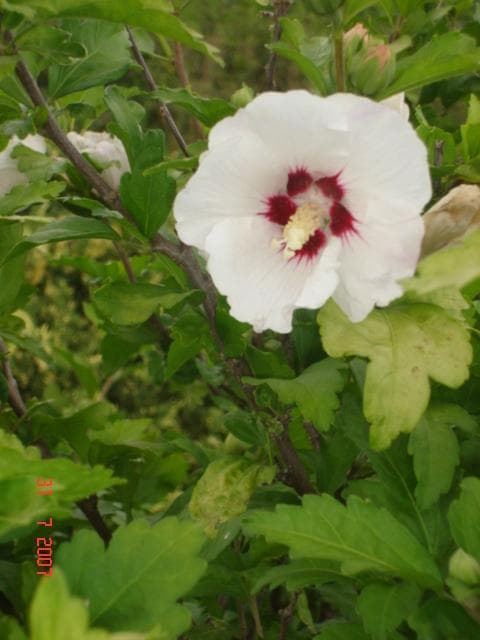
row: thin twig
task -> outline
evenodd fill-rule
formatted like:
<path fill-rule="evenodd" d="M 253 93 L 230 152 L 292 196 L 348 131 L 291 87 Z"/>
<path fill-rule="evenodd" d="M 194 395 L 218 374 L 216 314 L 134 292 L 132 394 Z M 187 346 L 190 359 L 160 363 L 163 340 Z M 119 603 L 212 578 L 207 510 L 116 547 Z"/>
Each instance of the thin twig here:
<path fill-rule="evenodd" d="M 0 351 L 2 362 L 2 369 L 7 382 L 9 402 L 17 417 L 22 418 L 27 414 L 27 409 L 22 397 L 16 380 L 12 372 L 8 357 L 8 349 L 4 341 L 0 337 Z"/>
<path fill-rule="evenodd" d="M 281 615 L 280 630 L 278 640 L 286 640 L 288 627 L 293 616 L 293 615 L 298 597 L 298 593 L 294 592 L 289 603 L 286 608 L 281 611 Z"/>
<path fill-rule="evenodd" d="M 2 355 L 2 368 L 7 381 L 9 402 L 18 417 L 22 420 L 27 414 L 27 409 L 19 390 L 17 382 L 12 372 L 8 357 L 8 349 L 3 341 L 0 337 L 0 351 Z M 101 537 L 105 544 L 108 544 L 111 534 L 98 509 L 97 500 L 97 496 L 91 496 L 75 502 L 85 515 L 93 527 Z M 43 457 L 48 458 L 53 457 L 46 444 L 43 441 L 37 445 Z"/>
<path fill-rule="evenodd" d="M 182 86 L 190 92 L 191 84 L 185 62 L 184 51 L 180 42 L 174 42 L 174 63 L 177 76 Z M 204 137 L 204 132 L 200 123 L 196 118 L 193 118 L 193 124 L 197 137 L 202 138 Z"/>
<path fill-rule="evenodd" d="M 90 184 L 97 192 L 104 203 L 118 211 L 130 222 L 134 222 L 132 217 L 128 211 L 123 205 L 117 192 L 107 184 L 93 166 L 89 164 L 71 143 L 65 133 L 61 130 L 46 101 L 36 81 L 26 66 L 24 62 L 18 62 L 16 69 L 18 77 L 35 105 L 43 108 L 48 114 L 45 128 L 45 134 L 65 155 L 84 176 Z M 161 251 L 173 259 L 184 268 L 194 285 L 202 289 L 206 292 L 205 308 L 212 332 L 216 336 L 215 312 L 216 304 L 216 294 L 215 289 L 208 275 L 200 270 L 195 254 L 191 248 L 181 243 L 177 245 L 170 242 L 158 234 L 152 242 L 152 249 Z M 126 268 L 126 264 L 121 256 L 120 256 Z"/>
<path fill-rule="evenodd" d="M 17 75 L 32 101 L 35 106 L 43 108 L 46 112 L 47 118 L 44 128 L 47 135 L 59 148 L 72 163 L 84 176 L 105 202 L 114 208 L 118 208 L 119 200 L 118 195 L 103 179 L 100 174 L 83 156 L 70 141 L 60 128 L 56 120 L 52 114 L 46 101 L 35 79 L 32 75 L 23 61 L 19 61 L 16 66 L 16 71 Z"/>
<path fill-rule="evenodd" d="M 274 20 L 274 26 L 272 44 L 273 44 L 279 41 L 281 37 L 282 31 L 280 20 L 288 11 L 290 6 L 290 0 L 274 0 L 274 10 L 273 14 Z M 277 59 L 277 54 L 272 50 L 265 68 L 266 76 L 266 90 L 272 90 L 276 89 L 276 83 L 275 74 Z"/>
<path fill-rule="evenodd" d="M 264 632 L 260 616 L 257 599 L 255 596 L 250 598 L 250 608 L 254 622 L 256 635 L 260 638 L 264 638 Z"/>
<path fill-rule="evenodd" d="M 190 156 L 186 143 L 174 120 L 172 115 L 167 106 L 163 102 L 159 101 L 160 114 L 170 130 L 183 153 L 186 157 Z M 152 91 L 156 91 L 158 86 L 136 42 L 130 27 L 126 27 L 130 41 L 134 57 L 142 68 L 146 79 L 149 86 Z"/>
<path fill-rule="evenodd" d="M 304 467 L 292 442 L 288 430 L 288 426 L 285 422 L 282 432 L 278 434 L 273 433 L 272 437 L 285 463 L 289 480 L 289 484 L 296 490 L 299 495 L 303 495 L 307 493 L 316 493 L 309 479 Z"/>

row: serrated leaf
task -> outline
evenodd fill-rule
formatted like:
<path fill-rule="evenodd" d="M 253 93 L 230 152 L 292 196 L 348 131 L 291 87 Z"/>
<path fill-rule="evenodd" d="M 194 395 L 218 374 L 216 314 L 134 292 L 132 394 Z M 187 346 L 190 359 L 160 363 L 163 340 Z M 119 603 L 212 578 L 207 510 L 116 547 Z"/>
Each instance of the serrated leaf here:
<path fill-rule="evenodd" d="M 372 6 L 380 2 L 378 0 L 347 0 L 345 4 L 344 12 L 343 17 L 343 22 L 345 25 L 351 22 L 359 13 Z"/>
<path fill-rule="evenodd" d="M 417 586 L 413 584 L 402 583 L 391 585 L 380 583 L 373 583 L 364 587 L 357 600 L 357 610 L 362 618 L 364 627 L 374 640 L 390 640 L 392 632 L 399 626 L 401 622 L 409 617 L 417 606 L 421 593 Z"/>
<path fill-rule="evenodd" d="M 455 388 L 461 385 L 469 376 L 468 367 L 473 359 L 468 330 L 438 306 L 427 304 L 399 304 L 384 310 L 375 310 L 362 322 L 352 324 L 333 302 L 329 302 L 319 312 L 318 321 L 325 350 L 333 357 L 349 355 L 359 355 L 369 358 L 364 389 L 364 412 L 367 419 L 372 423 L 370 437 L 372 448 L 385 449 L 400 432 L 410 432 L 418 422 L 426 408 L 430 397 L 430 378 L 444 385 Z"/>
<path fill-rule="evenodd" d="M 28 31 L 16 38 L 17 47 L 22 51 L 26 51 L 35 52 L 45 59 L 45 64 L 52 63 L 56 64 L 70 62 L 72 58 L 81 58 L 85 53 L 85 48 L 80 44 L 72 40 L 72 35 L 66 31 L 55 26 L 43 25 L 39 25 L 27 30 Z"/>
<path fill-rule="evenodd" d="M 217 98 L 204 98 L 185 89 L 181 88 L 174 89 L 168 88 L 158 88 L 152 95 L 166 104 L 174 104 L 185 110 L 199 120 L 208 127 L 211 127 L 223 118 L 233 115 L 236 110 L 234 106 L 227 101 Z"/>
<path fill-rule="evenodd" d="M 118 236 L 110 227 L 99 220 L 92 218 L 85 218 L 78 216 L 69 216 L 52 222 L 32 234 L 23 238 L 20 242 L 16 244 L 6 257 L 4 261 L 5 262 L 27 251 L 34 246 L 56 242 L 70 240 L 96 238 L 112 240 L 117 240 Z"/>
<path fill-rule="evenodd" d="M 121 78 L 132 64 L 128 36 L 123 28 L 110 22 L 94 20 L 67 20 L 62 23 L 63 28 L 71 34 L 72 41 L 76 43 L 85 51 L 84 55 L 70 64 L 53 64 L 48 67 L 48 90 L 53 99 L 95 86 L 102 86 Z"/>
<path fill-rule="evenodd" d="M 300 70 L 316 88 L 321 95 L 326 95 L 328 92 L 324 76 L 324 71 L 322 67 L 328 62 L 330 56 L 329 41 L 327 37 L 319 37 L 307 38 L 300 22 L 295 19 L 282 18 L 280 21 L 282 26 L 282 39 L 278 42 L 272 44 L 268 47 L 279 56 L 295 63 Z"/>
<path fill-rule="evenodd" d="M 441 407 L 436 407 L 428 410 L 417 426 L 410 435 L 408 449 L 414 460 L 414 468 L 418 483 L 415 492 L 416 499 L 421 509 L 427 509 L 437 502 L 441 495 L 448 492 L 452 482 L 455 469 L 459 462 L 459 448 L 457 439 L 450 425 L 448 415 L 442 415 Z"/>
<path fill-rule="evenodd" d="M 153 237 L 166 219 L 170 211 L 176 191 L 176 184 L 174 179 L 168 176 L 167 171 L 157 172 L 153 175 L 146 175 L 145 170 L 155 165 L 164 158 L 165 138 L 163 131 L 159 130 L 150 130 L 146 133 L 137 133 L 130 119 L 128 125 L 130 131 L 128 148 L 132 171 L 121 178 L 120 193 L 123 202 L 129 210 L 141 232 L 149 238 Z"/>
<path fill-rule="evenodd" d="M 432 559 L 425 549 L 402 524 L 387 511 L 353 496 L 349 498 L 346 507 L 328 495 L 316 496 L 308 495 L 303 498 L 303 506 L 278 505 L 275 512 L 253 512 L 246 520 L 246 531 L 252 534 L 264 535 L 267 541 L 287 545 L 292 559 L 304 558 L 321 559 L 339 562 L 343 575 L 354 575 L 367 571 L 373 571 L 410 580 L 426 587 L 437 588 L 440 583 L 440 575 Z"/>
<path fill-rule="evenodd" d="M 166 636 L 161 634 L 159 630 L 151 634 L 135 633 L 110 634 L 106 631 L 89 628 L 87 603 L 70 595 L 63 573 L 57 568 L 51 578 L 41 580 L 36 591 L 31 605 L 30 616 L 30 625 L 31 640 L 79 640 L 166 640 Z M 13 636 L 7 640 L 16 640 Z"/>
<path fill-rule="evenodd" d="M 380 97 L 384 98 L 402 91 L 407 91 L 449 78 L 476 71 L 480 68 L 480 48 L 476 47 L 475 40 L 468 36 L 459 32 L 452 32 L 436 36 L 413 54 L 402 58 L 397 64 L 396 79 L 386 88 Z"/>
<path fill-rule="evenodd" d="M 8 194 L 0 198 L 0 215 L 5 216 L 17 213 L 26 209 L 35 204 L 39 204 L 47 202 L 56 197 L 66 188 L 66 183 L 58 181 L 45 182 L 43 179 L 38 181 L 26 184 L 19 184 L 12 188 Z"/>
<path fill-rule="evenodd" d="M 337 394 L 342 390 L 345 383 L 345 377 L 341 372 L 347 368 L 343 362 L 330 359 L 326 359 L 308 367 L 296 378 L 289 380 L 276 379 L 272 378 L 258 379 L 247 377 L 243 379 L 249 384 L 256 385 L 267 384 L 278 396 L 281 401 L 287 404 L 296 404 L 300 410 L 305 420 L 313 422 L 317 429 L 324 431 L 328 429 L 333 419 L 334 412 L 338 408 L 339 403 Z"/>
<path fill-rule="evenodd" d="M 97 0 L 93 2 L 86 0 L 29 0 L 28 8 L 37 12 L 39 18 L 65 17 L 92 18 L 143 28 L 150 32 L 178 41 L 209 56 L 221 65 L 222 62 L 218 55 L 218 49 L 204 42 L 202 36 L 188 27 L 176 16 L 166 10 L 166 5 L 155 0 L 122 0 L 122 2 L 112 2 L 112 0 Z M 22 9 L 25 0 L 9 0 L 10 10 Z"/>
<path fill-rule="evenodd" d="M 182 366 L 196 355 L 205 347 L 211 345 L 211 340 L 210 331 L 206 319 L 198 313 L 191 312 L 179 318 L 172 330 L 173 341 L 170 346 L 167 356 L 165 378 L 168 379 L 174 375 Z"/>
<path fill-rule="evenodd" d="M 370 640 L 360 624 L 340 622 L 334 622 L 326 624 L 319 635 L 315 636 L 314 640 Z"/>
<path fill-rule="evenodd" d="M 146 283 L 129 283 L 115 282 L 101 287 L 94 292 L 93 299 L 101 314 L 114 324 L 125 325 L 131 325 L 143 323 L 162 305 L 169 309 L 172 293 L 165 286 Z M 188 294 L 182 294 L 184 298 Z"/>
<path fill-rule="evenodd" d="M 417 634 L 417 638 L 427 639 L 458 640 L 468 640 L 479 637 L 480 631 L 480 625 L 468 615 L 467 611 L 458 603 L 451 599 L 442 598 L 435 596 L 427 601 L 416 611 L 409 618 L 408 623 L 411 628 L 415 630 Z"/>
<path fill-rule="evenodd" d="M 448 514 L 448 518 L 453 537 L 458 546 L 471 555 L 475 556 L 480 562 L 480 479 L 475 477 L 464 478 L 461 484 L 461 492 L 459 498 L 452 502 Z"/>
<path fill-rule="evenodd" d="M 256 486 L 261 483 L 265 474 L 266 468 L 258 464 L 252 464 L 245 460 L 233 458 L 222 458 L 210 463 L 202 476 L 194 487 L 189 505 L 189 511 L 194 518 L 202 523 L 208 535 L 214 536 L 219 525 L 239 515 L 245 511 L 249 500 Z"/>
<path fill-rule="evenodd" d="M 341 581 L 345 579 L 338 566 L 338 563 L 321 560 L 311 559 L 299 559 L 272 568 L 266 571 L 257 579 L 252 589 L 253 594 L 259 592 L 264 586 L 269 585 L 270 591 L 284 584 L 290 592 L 310 586 L 317 586 L 325 583 Z"/>
<path fill-rule="evenodd" d="M 449 247 L 433 253 L 423 259 L 418 265 L 417 273 L 414 277 L 401 281 L 406 291 L 419 296 L 430 293 L 436 290 L 451 287 L 462 288 L 471 282 L 480 277 L 480 231 L 469 234 L 465 237 L 460 245 Z"/>
<path fill-rule="evenodd" d="M 89 531 L 77 531 L 70 543 L 63 544 L 57 552 L 56 561 L 64 572 L 73 594 L 89 600 L 91 622 L 113 631 L 127 629 L 146 631 L 156 624 L 160 624 L 175 638 L 186 630 L 190 623 L 190 614 L 186 608 L 177 604 L 177 600 L 190 590 L 205 570 L 206 564 L 198 555 L 205 540 L 197 526 L 190 522 L 167 517 L 151 527 L 146 521 L 138 519 L 116 530 L 107 550 L 97 535 Z"/>
<path fill-rule="evenodd" d="M 34 447 L 25 448 L 15 436 L 0 431 L 0 481 L 3 498 L 0 504 L 0 534 L 2 541 L 11 539 L 18 533 L 31 527 L 40 516 L 47 515 L 57 517 L 68 517 L 73 502 L 97 492 L 123 482 L 121 479 L 112 477 L 113 471 L 101 466 L 89 467 L 77 464 L 68 459 L 60 458 L 40 459 L 39 451 Z M 38 478 L 52 479 L 52 496 L 43 496 L 36 493 L 36 482 Z"/>
<path fill-rule="evenodd" d="M 19 256 L 0 267 L 0 315 L 4 315 L 14 310 L 16 306 L 16 301 L 21 289 L 24 279 L 24 258 Z M 0 221 L 0 266 L 8 254 L 11 250 L 22 238 L 22 231 L 21 224 L 8 221 Z"/>

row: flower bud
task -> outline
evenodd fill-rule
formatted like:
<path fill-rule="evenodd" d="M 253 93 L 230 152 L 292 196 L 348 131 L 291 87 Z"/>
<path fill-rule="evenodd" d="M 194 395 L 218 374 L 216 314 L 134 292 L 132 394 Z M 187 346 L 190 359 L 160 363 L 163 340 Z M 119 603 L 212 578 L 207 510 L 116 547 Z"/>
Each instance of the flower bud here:
<path fill-rule="evenodd" d="M 477 560 L 467 553 L 463 549 L 458 548 L 451 557 L 449 563 L 449 572 L 451 576 L 469 585 L 475 585 L 480 583 L 480 565 Z"/>
<path fill-rule="evenodd" d="M 246 106 L 254 97 L 254 93 L 251 87 L 243 83 L 242 82 L 242 87 L 233 93 L 230 100 L 234 106 L 238 108 L 242 108 Z"/>
<path fill-rule="evenodd" d="M 395 72 L 396 63 L 394 54 L 389 46 L 385 44 L 378 44 L 367 46 L 363 44 L 359 52 L 352 56 L 349 66 L 349 78 L 355 89 L 364 95 L 373 95 L 381 91 L 390 84 L 393 79 Z"/>
<path fill-rule="evenodd" d="M 423 217 L 425 228 L 425 233 L 422 246 L 422 257 L 445 247 L 461 242 L 466 235 L 480 228 L 480 189 L 478 185 L 472 185 L 462 184 L 450 190 L 447 194 L 425 213 Z"/>

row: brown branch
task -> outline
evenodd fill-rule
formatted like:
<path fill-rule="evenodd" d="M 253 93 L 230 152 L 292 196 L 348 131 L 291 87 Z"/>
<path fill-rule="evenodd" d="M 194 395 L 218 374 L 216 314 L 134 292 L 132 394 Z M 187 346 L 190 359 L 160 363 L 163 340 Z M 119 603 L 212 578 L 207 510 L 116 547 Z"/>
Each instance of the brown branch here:
<path fill-rule="evenodd" d="M 286 608 L 281 611 L 281 616 L 280 629 L 279 633 L 278 640 L 286 640 L 287 636 L 288 627 L 293 616 L 293 615 L 298 597 L 298 593 L 294 592 L 289 603 Z"/>
<path fill-rule="evenodd" d="M 190 156 L 186 143 L 180 131 L 179 130 L 171 113 L 167 106 L 163 102 L 159 101 L 159 109 L 162 119 L 167 125 L 183 153 L 186 157 Z M 130 27 L 126 27 L 130 41 L 134 57 L 142 68 L 147 82 L 152 91 L 156 91 L 158 86 L 145 60 L 145 59 L 136 42 Z"/>
<path fill-rule="evenodd" d="M 8 358 L 8 350 L 3 340 L 0 337 L 0 352 L 2 355 L 2 368 L 7 380 L 9 401 L 17 416 L 22 420 L 27 414 L 27 409 L 19 390 L 17 382 L 13 375 Z M 97 500 L 97 496 L 92 496 L 78 501 L 76 503 L 105 543 L 108 544 L 111 534 L 98 509 Z M 37 443 L 43 458 L 51 458 L 52 454 L 44 441 Z"/>
<path fill-rule="evenodd" d="M 44 127 L 46 135 L 52 140 L 99 194 L 103 201 L 113 208 L 118 208 L 119 200 L 118 195 L 103 179 L 100 174 L 83 156 L 70 141 L 60 128 L 56 120 L 52 114 L 46 101 L 35 79 L 31 74 L 23 61 L 19 61 L 16 66 L 16 71 L 17 75 L 32 101 L 35 106 L 42 108 L 46 111 L 47 118 Z"/>
<path fill-rule="evenodd" d="M 279 41 L 281 37 L 282 31 L 280 20 L 288 12 L 290 5 L 290 0 L 274 0 L 274 10 L 273 14 L 274 22 L 273 35 L 272 44 L 273 44 Z M 268 61 L 265 68 L 266 78 L 266 90 L 272 90 L 276 89 L 276 84 L 275 73 L 277 61 L 277 55 L 273 50 L 270 54 Z"/>
<path fill-rule="evenodd" d="M 174 63 L 177 76 L 182 86 L 188 90 L 191 88 L 191 84 L 185 62 L 184 51 L 180 42 L 174 42 Z M 193 118 L 193 124 L 197 137 L 202 138 L 204 137 L 204 132 L 200 123 L 196 118 Z"/>
<path fill-rule="evenodd" d="M 43 108 L 47 113 L 47 120 L 44 129 L 46 135 L 65 155 L 82 174 L 99 195 L 101 200 L 108 206 L 113 208 L 122 214 L 127 220 L 134 223 L 132 216 L 123 205 L 117 192 L 110 187 L 92 165 L 91 166 L 71 143 L 65 133 L 61 130 L 46 101 L 36 81 L 26 66 L 24 62 L 18 62 L 16 71 L 19 78 L 35 106 Z M 212 332 L 216 335 L 215 313 L 216 303 L 216 294 L 215 289 L 208 275 L 200 270 L 194 253 L 192 249 L 183 244 L 175 245 L 158 234 L 153 241 L 152 246 L 153 250 L 160 250 L 183 266 L 195 286 L 204 289 L 206 293 L 205 308 Z M 130 281 L 135 277 L 132 269 L 128 264 L 128 257 L 124 253 L 119 255 L 123 263 Z"/>
<path fill-rule="evenodd" d="M 288 425 L 284 422 L 282 431 L 279 433 L 272 433 L 272 438 L 278 448 L 279 451 L 285 464 L 290 485 L 296 490 L 299 495 L 303 495 L 307 493 L 316 493 L 309 479 L 304 467 L 292 442 L 288 430 Z"/>
<path fill-rule="evenodd" d="M 27 415 L 27 409 L 22 397 L 16 380 L 11 369 L 8 357 L 8 349 L 4 341 L 0 337 L 0 351 L 2 362 L 2 369 L 7 382 L 9 403 L 17 416 L 22 419 Z"/>

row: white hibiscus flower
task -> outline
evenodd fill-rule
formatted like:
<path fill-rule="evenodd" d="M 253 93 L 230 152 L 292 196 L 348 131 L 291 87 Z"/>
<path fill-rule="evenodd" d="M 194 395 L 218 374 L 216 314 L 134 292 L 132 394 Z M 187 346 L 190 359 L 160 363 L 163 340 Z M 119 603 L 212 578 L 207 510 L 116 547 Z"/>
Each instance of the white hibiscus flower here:
<path fill-rule="evenodd" d="M 112 189 L 118 189 L 122 175 L 130 171 L 130 167 L 127 155 L 122 142 L 116 137 L 104 132 L 85 131 L 82 135 L 72 131 L 67 134 L 68 139 L 80 152 L 90 157 L 92 161 L 101 167 L 106 167 L 100 172 L 103 178 Z"/>
<path fill-rule="evenodd" d="M 23 139 L 19 139 L 17 136 L 13 136 L 5 148 L 0 154 L 0 196 L 5 196 L 15 185 L 26 183 L 28 180 L 26 176 L 18 170 L 17 160 L 11 157 L 11 153 L 16 146 L 21 145 L 25 146 L 35 151 L 42 153 L 46 153 L 46 144 L 45 139 L 41 136 L 36 134 L 27 136 Z"/>
<path fill-rule="evenodd" d="M 207 267 L 218 290 L 226 295 L 234 317 L 252 324 L 256 331 L 271 329 L 280 332 L 290 332 L 293 311 L 297 308 L 319 309 L 331 295 L 353 322 L 362 320 L 375 305 L 385 306 L 403 293 L 397 281 L 414 273 L 424 230 L 420 212 L 431 195 L 426 149 L 404 117 L 392 109 L 368 99 L 340 93 L 325 99 L 299 90 L 285 93 L 263 93 L 234 115 L 218 123 L 210 132 L 208 150 L 203 154 L 198 170 L 177 197 L 174 207 L 177 231 L 183 241 L 203 251 L 207 258 Z"/>

